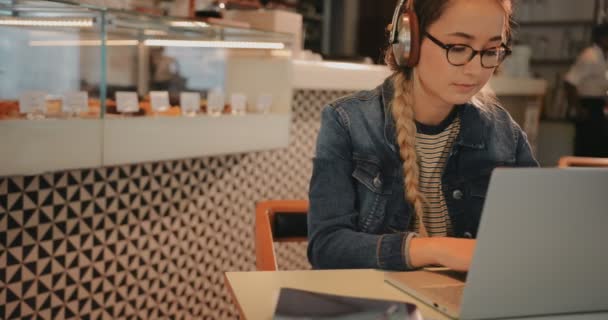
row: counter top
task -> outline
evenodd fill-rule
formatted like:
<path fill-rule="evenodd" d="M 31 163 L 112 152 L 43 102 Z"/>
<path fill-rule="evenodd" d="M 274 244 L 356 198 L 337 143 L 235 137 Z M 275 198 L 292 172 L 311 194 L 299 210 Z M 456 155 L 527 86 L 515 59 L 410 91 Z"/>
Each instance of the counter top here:
<path fill-rule="evenodd" d="M 352 91 L 373 89 L 384 81 L 391 73 L 387 66 L 339 62 L 327 61 L 315 61 L 293 60 L 293 89 L 300 89 L 337 90 L 352 90 Z"/>
<path fill-rule="evenodd" d="M 293 60 L 293 89 L 343 90 L 352 90 L 352 91 L 372 89 L 381 84 L 391 73 L 387 66 L 379 65 L 374 65 L 328 61 L 315 61 Z M 542 79 L 524 78 L 517 78 L 498 76 L 493 76 L 488 85 L 498 96 L 531 96 L 542 95 L 546 92 L 547 86 L 547 81 Z"/>

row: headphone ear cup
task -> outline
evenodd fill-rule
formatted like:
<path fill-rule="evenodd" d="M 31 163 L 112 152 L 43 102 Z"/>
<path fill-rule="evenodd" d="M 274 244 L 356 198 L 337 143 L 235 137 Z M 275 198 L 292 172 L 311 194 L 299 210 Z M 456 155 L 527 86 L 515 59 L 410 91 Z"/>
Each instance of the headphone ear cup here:
<path fill-rule="evenodd" d="M 399 66 L 411 68 L 417 65 L 419 59 L 420 51 L 419 44 L 420 40 L 418 19 L 414 12 L 410 11 L 406 11 L 400 15 L 392 27 L 397 28 L 396 32 L 395 41 L 392 46 L 394 56 L 396 61 Z M 404 26 L 400 25 L 405 21 L 410 25 Z"/>
<path fill-rule="evenodd" d="M 417 65 L 419 61 L 420 53 L 420 39 L 419 22 L 416 14 L 412 10 L 409 14 L 411 43 L 410 53 L 407 62 L 407 67 L 411 68 Z"/>
<path fill-rule="evenodd" d="M 403 21 L 410 21 L 407 18 L 407 13 L 400 13 L 396 18 L 392 26 L 394 34 L 395 33 L 392 45 L 392 49 L 395 61 L 399 67 L 407 67 L 408 63 L 409 51 L 409 41 L 403 41 L 406 39 L 411 39 L 409 34 L 409 26 L 402 26 Z"/>

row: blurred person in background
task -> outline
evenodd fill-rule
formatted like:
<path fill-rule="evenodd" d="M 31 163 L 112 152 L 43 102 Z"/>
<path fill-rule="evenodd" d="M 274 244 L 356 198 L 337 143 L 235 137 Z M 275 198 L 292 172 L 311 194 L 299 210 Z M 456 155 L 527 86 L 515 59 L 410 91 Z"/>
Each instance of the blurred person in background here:
<path fill-rule="evenodd" d="M 583 50 L 565 76 L 565 86 L 569 108 L 569 114 L 573 115 L 576 122 L 575 156 L 601 157 L 608 157 L 608 123 L 604 110 L 607 101 L 608 83 L 608 64 L 607 60 L 608 50 L 608 24 L 601 24 L 594 27 L 592 33 L 593 44 Z"/>

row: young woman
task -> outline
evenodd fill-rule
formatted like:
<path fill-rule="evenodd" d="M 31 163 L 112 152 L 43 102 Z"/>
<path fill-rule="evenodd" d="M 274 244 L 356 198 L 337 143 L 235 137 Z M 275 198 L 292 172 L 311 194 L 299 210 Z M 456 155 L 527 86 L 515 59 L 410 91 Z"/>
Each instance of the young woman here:
<path fill-rule="evenodd" d="M 507 46 L 510 30 L 511 0 L 402 0 L 396 9 L 386 61 L 395 73 L 375 90 L 361 92 L 334 102 L 323 110 L 309 194 L 309 236 L 308 257 L 314 268 L 370 268 L 405 270 L 431 265 L 442 265 L 460 271 L 468 270 L 475 244 L 475 238 L 491 172 L 495 167 L 516 166 L 537 166 L 525 134 L 490 94 L 481 91 L 496 68 L 510 52 Z"/>

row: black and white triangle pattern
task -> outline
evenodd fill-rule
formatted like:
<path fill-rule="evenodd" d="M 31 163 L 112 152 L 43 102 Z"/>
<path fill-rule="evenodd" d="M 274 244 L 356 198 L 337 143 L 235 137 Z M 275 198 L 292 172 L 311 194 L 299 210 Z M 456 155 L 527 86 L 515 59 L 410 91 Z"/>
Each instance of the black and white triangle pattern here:
<path fill-rule="evenodd" d="M 254 203 L 261 200 L 306 198 L 321 107 L 347 92 L 325 91 L 296 91 L 294 98 L 294 113 L 290 147 L 282 150 L 224 156 L 57 172 L 34 176 L 16 177 L 0 177 L 0 319 L 234 319 L 239 315 L 224 285 L 223 272 L 237 270 L 254 270 L 255 262 L 253 242 Z M 279 245 L 278 260 L 281 269 L 308 269 L 304 244 Z"/>

